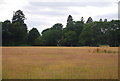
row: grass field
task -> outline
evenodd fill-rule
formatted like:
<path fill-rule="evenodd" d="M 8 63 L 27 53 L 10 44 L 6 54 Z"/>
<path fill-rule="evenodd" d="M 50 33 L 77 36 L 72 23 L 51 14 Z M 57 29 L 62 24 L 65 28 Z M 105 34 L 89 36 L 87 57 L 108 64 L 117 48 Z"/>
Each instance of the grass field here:
<path fill-rule="evenodd" d="M 3 47 L 2 50 L 3 68 L 2 72 L 3 70 L 3 79 L 117 79 L 118 77 L 118 48 L 116 47 Z"/>

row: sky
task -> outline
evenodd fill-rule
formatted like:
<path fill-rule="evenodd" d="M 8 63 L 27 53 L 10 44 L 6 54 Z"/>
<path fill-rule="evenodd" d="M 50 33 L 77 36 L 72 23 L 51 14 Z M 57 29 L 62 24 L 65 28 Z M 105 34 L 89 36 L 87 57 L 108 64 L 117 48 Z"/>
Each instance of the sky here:
<path fill-rule="evenodd" d="M 58 23 L 62 23 L 65 28 L 67 20 L 67 19 L 69 15 L 72 15 L 74 21 L 79 21 L 83 16 L 85 21 L 89 18 L 87 17 L 92 17 L 94 21 L 99 21 L 100 17 L 101 18 L 104 20 L 106 17 L 109 21 L 113 19 L 116 20 L 118 19 L 118 1 L 120 0 L 0 0 L 0 21 L 11 20 L 13 15 L 13 11 L 22 10 L 25 15 L 26 18 L 25 23 L 27 24 L 28 28 L 28 30 L 32 29 L 34 27 L 38 29 L 40 33 L 44 29 L 52 27 L 54 24 Z"/>

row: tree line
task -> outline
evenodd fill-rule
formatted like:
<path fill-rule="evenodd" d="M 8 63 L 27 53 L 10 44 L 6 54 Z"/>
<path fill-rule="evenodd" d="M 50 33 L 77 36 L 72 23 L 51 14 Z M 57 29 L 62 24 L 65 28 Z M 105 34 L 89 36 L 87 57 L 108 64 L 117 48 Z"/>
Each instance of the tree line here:
<path fill-rule="evenodd" d="M 6 20 L 3 22 L 2 23 L 2 45 L 5 46 L 97 46 L 104 45 L 115 46 L 119 46 L 120 44 L 120 20 L 115 20 L 109 21 L 108 22 L 106 18 L 104 21 L 101 19 L 98 21 L 93 21 L 93 20 L 90 16 L 86 22 L 85 22 L 83 17 L 81 17 L 80 21 L 74 21 L 72 16 L 70 14 L 67 19 L 66 27 L 63 27 L 62 23 L 57 23 L 52 26 L 52 27 L 45 29 L 41 32 L 41 35 L 39 32 L 37 29 L 38 28 L 32 28 L 29 32 L 27 26 L 24 21 L 26 19 L 24 13 L 23 15 L 23 11 L 19 10 L 13 13 L 12 21 L 8 20 Z"/>

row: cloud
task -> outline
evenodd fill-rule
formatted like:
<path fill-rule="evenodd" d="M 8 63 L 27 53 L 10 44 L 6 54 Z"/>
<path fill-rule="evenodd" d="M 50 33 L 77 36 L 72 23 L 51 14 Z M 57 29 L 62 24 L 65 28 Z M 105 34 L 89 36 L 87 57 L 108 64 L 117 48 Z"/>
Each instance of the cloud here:
<path fill-rule="evenodd" d="M 36 2 L 32 1 L 28 3 L 33 6 L 44 7 L 54 7 L 52 8 L 57 7 L 77 7 L 75 6 L 80 7 L 92 6 L 99 7 L 104 7 L 109 6 L 113 3 L 107 2 Z"/>
<path fill-rule="evenodd" d="M 4 0 L 0 0 L 0 4 L 4 4 Z"/>
<path fill-rule="evenodd" d="M 119 0 L 118 7 L 118 18 L 120 21 L 120 2 Z"/>
<path fill-rule="evenodd" d="M 46 28 L 49 28 L 52 27 L 55 23 L 63 23 L 64 24 L 63 22 L 66 22 L 66 19 L 65 18 L 60 18 L 60 17 L 53 17 L 52 19 L 51 17 L 43 17 L 41 16 L 40 18 L 38 17 L 37 19 L 35 16 L 34 18 L 29 18 L 27 20 L 25 20 L 25 23 L 27 23 L 28 29 L 30 30 L 30 29 L 32 29 L 33 27 L 36 27 L 40 32 L 42 32 L 42 30 L 46 29 Z M 60 20 L 63 19 L 63 20 Z M 64 21 L 65 20 L 65 21 Z"/>
<path fill-rule="evenodd" d="M 38 15 L 49 16 L 62 16 L 63 14 L 63 16 L 67 14 L 66 11 L 67 10 L 49 10 L 51 9 L 47 10 L 43 9 L 45 10 L 33 10 L 35 11 L 31 10 L 29 10 L 25 13 L 33 15 L 37 15 L 40 16 Z"/>
<path fill-rule="evenodd" d="M 94 2 L 96 1 L 90 2 L 63 2 L 65 1 L 61 2 L 56 2 L 58 1 L 52 2 L 48 2 L 34 1 L 36 2 L 30 1 L 28 5 L 24 6 L 24 11 L 26 11 L 26 14 L 30 16 L 27 17 L 31 19 L 29 20 L 36 20 L 34 21 L 28 21 L 29 26 L 31 27 L 32 25 L 38 28 L 38 29 L 41 33 L 42 30 L 50 27 L 56 23 L 61 23 L 65 26 L 64 27 L 66 26 L 66 21 L 69 14 L 71 14 L 72 15 L 74 20 L 77 21 L 77 20 L 79 21 L 82 16 L 83 16 L 86 21 L 90 15 L 95 21 L 100 19 L 101 18 L 108 18 L 108 20 L 114 19 L 116 15 L 115 13 L 114 15 L 111 13 L 116 12 L 116 5 L 111 4 L 113 3 L 107 2 Z M 43 22 L 44 21 L 46 22 Z M 32 23 L 29 23 L 30 22 Z M 50 23 L 47 23 L 48 22 Z"/>
<path fill-rule="evenodd" d="M 33 27 L 37 28 L 41 33 L 43 29 L 44 30 L 47 25 L 48 28 L 50 24 L 51 25 L 48 21 L 44 21 L 39 19 L 40 18 L 36 19 L 37 18 L 33 19 L 30 19 L 25 21 L 26 24 L 27 22 L 28 30 L 29 30 L 33 28 Z"/>
<path fill-rule="evenodd" d="M 112 19 L 116 19 L 117 17 L 117 4 L 118 0 L 89 0 L 91 1 L 85 0 L 0 0 L 0 11 L 1 9 L 0 21 L 5 21 L 3 20 L 9 19 L 11 20 L 13 15 L 13 11 L 15 11 L 21 9 L 25 15 L 27 19 L 25 22 L 28 26 L 28 29 L 32 29 L 30 28 L 35 27 L 41 32 L 42 30 L 50 27 L 56 23 L 62 23 L 64 26 L 65 28 L 67 18 L 69 14 L 73 16 L 73 18 L 75 21 L 80 20 L 80 19 L 83 15 L 86 21 L 87 19 L 90 15 L 93 19 L 94 20 L 99 20 L 99 18 L 107 18 L 111 20 Z"/>
<path fill-rule="evenodd" d="M 117 21 L 118 17 L 117 13 L 109 13 L 111 14 L 99 15 L 95 17 L 100 19 L 101 18 L 105 19 L 105 18 L 109 20 L 116 19 Z"/>

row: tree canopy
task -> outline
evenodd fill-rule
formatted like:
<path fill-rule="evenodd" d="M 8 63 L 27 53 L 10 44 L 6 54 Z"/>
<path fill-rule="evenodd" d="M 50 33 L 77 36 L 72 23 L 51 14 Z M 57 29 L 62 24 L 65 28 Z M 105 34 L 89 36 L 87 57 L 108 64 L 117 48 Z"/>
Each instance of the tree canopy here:
<path fill-rule="evenodd" d="M 35 28 L 33 28 L 29 31 L 28 36 L 28 44 L 31 45 L 35 45 L 35 41 L 40 35 L 39 31 Z"/>
<path fill-rule="evenodd" d="M 25 18 L 25 14 L 24 16 L 23 11 L 19 10 L 13 13 L 12 23 L 17 22 L 17 21 L 23 23 L 24 23 Z"/>
<path fill-rule="evenodd" d="M 39 46 L 97 46 L 102 45 L 119 46 L 120 44 L 120 20 L 113 20 L 109 21 L 106 19 L 101 19 L 98 21 L 93 21 L 92 17 L 89 17 L 87 21 L 85 22 L 84 18 L 82 16 L 79 21 L 74 21 L 74 20 L 72 16 L 73 15 L 69 15 L 67 19 L 66 25 L 65 27 L 61 24 L 63 23 L 57 23 L 52 26 L 53 27 L 48 27 L 48 28 L 43 30 L 41 33 L 41 35 L 37 29 L 38 28 L 33 28 L 29 31 L 27 26 L 28 25 L 24 23 L 25 19 L 26 19 L 24 14 L 23 11 L 19 10 L 13 13 L 13 15 L 12 20 L 6 20 L 3 22 L 2 23 L 2 34 L 3 46 L 18 46 L 22 45 Z"/>

